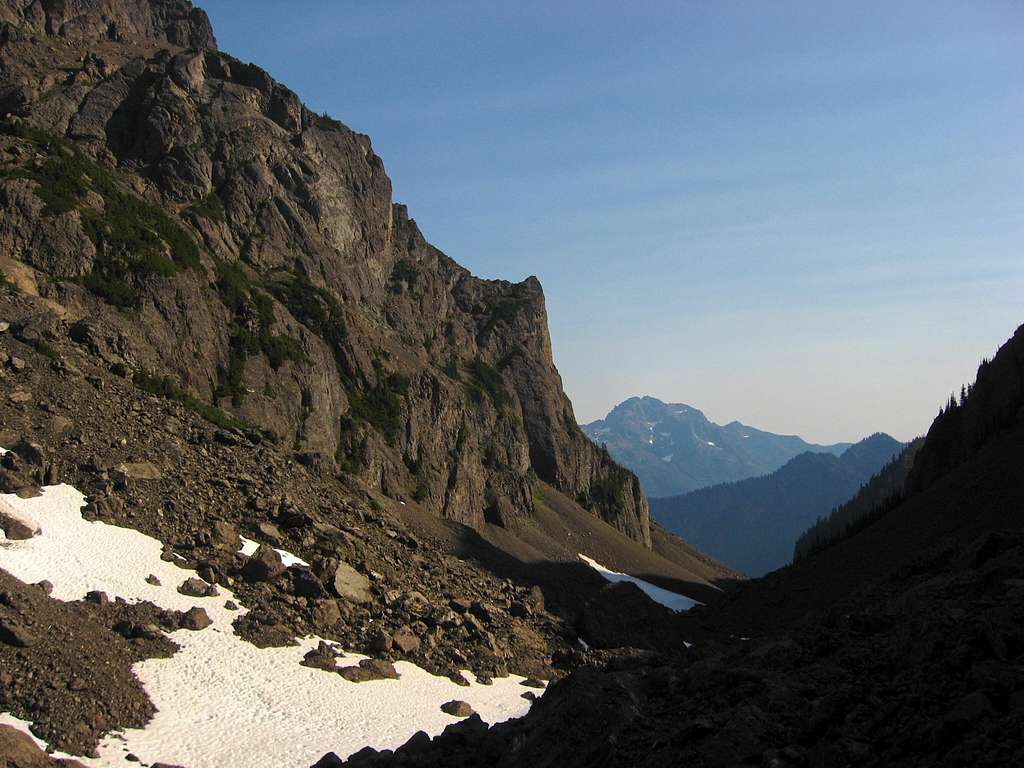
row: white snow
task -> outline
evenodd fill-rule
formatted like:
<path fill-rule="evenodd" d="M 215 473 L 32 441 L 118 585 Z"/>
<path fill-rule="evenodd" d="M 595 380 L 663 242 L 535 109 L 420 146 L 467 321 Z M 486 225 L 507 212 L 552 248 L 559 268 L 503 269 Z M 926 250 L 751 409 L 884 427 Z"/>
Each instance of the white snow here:
<path fill-rule="evenodd" d="M 485 721 L 494 723 L 526 714 L 530 705 L 518 676 L 497 679 L 488 687 L 477 683 L 470 672 L 463 673 L 472 684 L 464 688 L 406 662 L 395 663 L 401 679 L 351 683 L 335 674 L 300 666 L 303 655 L 318 644 L 319 638 L 305 638 L 292 647 L 260 649 L 233 634 L 232 621 L 247 610 L 229 611 L 223 605 L 235 596 L 223 587 L 219 597 L 195 598 L 177 593 L 177 586 L 196 573 L 160 559 L 162 543 L 139 532 L 81 518 L 84 496 L 69 485 L 46 487 L 40 497 L 29 499 L 0 494 L 0 501 L 40 525 L 42 534 L 25 541 L 0 541 L 0 567 L 26 582 L 51 581 L 55 599 L 77 600 L 93 589 L 133 602 L 147 599 L 166 609 L 185 610 L 197 605 L 204 607 L 214 624 L 201 631 L 179 630 L 169 635 L 182 648 L 169 659 L 147 659 L 133 667 L 158 711 L 147 727 L 106 735 L 95 758 L 76 758 L 91 768 L 123 767 L 126 747 L 145 763 L 162 762 L 200 768 L 246 765 L 255 768 L 307 767 L 329 750 L 344 757 L 364 747 L 396 748 L 419 729 L 435 735 L 457 719 L 440 712 L 440 704 L 453 699 L 466 700 Z M 362 657 L 350 653 L 338 660 L 341 667 L 357 663 Z M 145 577 L 156 574 L 162 586 L 147 584 Z"/>
<path fill-rule="evenodd" d="M 700 605 L 700 602 L 629 575 L 611 570 L 592 559 L 582 554 L 578 554 L 578 557 L 600 573 L 605 579 L 611 582 L 629 581 L 635 584 L 653 600 L 675 611 L 679 612 L 688 610 L 695 605 Z"/>
<path fill-rule="evenodd" d="M 649 444 L 653 444 L 654 443 L 654 439 L 652 438 L 648 440 Z"/>
<path fill-rule="evenodd" d="M 674 453 L 671 453 L 661 458 L 663 459 L 660 459 L 665 462 L 671 462 L 672 458 L 674 455 Z"/>
<path fill-rule="evenodd" d="M 289 567 L 296 565 L 309 567 L 309 563 L 291 553 L 284 550 L 275 548 L 275 550 L 281 558 L 282 562 L 285 567 Z M 255 553 L 259 546 L 259 542 L 241 536 L 242 546 L 238 551 L 248 557 Z"/>
<path fill-rule="evenodd" d="M 707 441 L 707 445 L 709 446 L 716 447 L 716 444 L 712 441 Z"/>

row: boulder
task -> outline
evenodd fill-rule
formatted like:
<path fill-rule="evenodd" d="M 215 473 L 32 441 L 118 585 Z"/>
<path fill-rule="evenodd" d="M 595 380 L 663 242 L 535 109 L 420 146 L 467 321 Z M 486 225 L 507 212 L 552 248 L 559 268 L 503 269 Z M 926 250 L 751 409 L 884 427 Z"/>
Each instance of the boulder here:
<path fill-rule="evenodd" d="M 327 671 L 335 671 L 337 667 L 336 662 L 337 654 L 332 646 L 324 641 L 320 641 L 318 647 L 307 652 L 300 663 L 304 666 Z"/>
<path fill-rule="evenodd" d="M 122 476 L 127 479 L 139 481 L 154 481 L 162 479 L 162 473 L 155 465 L 148 461 L 143 461 L 139 462 L 123 462 L 115 465 L 114 472 Z"/>
<path fill-rule="evenodd" d="M 242 570 L 242 577 L 249 582 L 256 582 L 271 581 L 284 573 L 286 569 L 282 562 L 280 555 L 270 546 L 261 544 L 255 552 L 247 560 Z"/>
<path fill-rule="evenodd" d="M 233 524 L 223 521 L 215 521 L 211 529 L 212 536 L 214 545 L 229 552 L 237 552 L 241 547 L 241 540 L 237 528 Z"/>
<path fill-rule="evenodd" d="M 440 706 L 441 711 L 452 716 L 460 718 L 466 718 L 471 716 L 476 713 L 467 702 L 459 700 L 452 700 L 445 703 Z"/>
<path fill-rule="evenodd" d="M 420 640 L 412 631 L 407 628 L 403 628 L 393 635 L 393 642 L 395 648 L 404 654 L 410 654 L 416 652 L 420 647 Z"/>
<path fill-rule="evenodd" d="M 12 540 L 27 540 L 37 535 L 41 532 L 39 527 L 27 518 L 7 508 L 0 506 L 0 530 L 3 531 L 6 538 Z"/>
<path fill-rule="evenodd" d="M 193 607 L 182 616 L 180 623 L 183 628 L 195 631 L 204 629 L 212 624 L 212 621 L 205 610 L 200 607 Z"/>
<path fill-rule="evenodd" d="M 312 613 L 313 620 L 317 625 L 324 626 L 332 626 L 342 619 L 341 612 L 336 601 L 332 599 L 322 599 L 314 602 Z"/>
<path fill-rule="evenodd" d="M 352 603 L 363 604 L 371 601 L 370 584 L 368 579 L 346 563 L 342 562 L 337 567 L 332 583 L 336 594 L 340 597 Z"/>
<path fill-rule="evenodd" d="M 211 597 L 219 594 L 216 586 L 196 577 L 192 577 L 187 579 L 179 586 L 177 591 L 184 595 L 194 597 Z"/>
<path fill-rule="evenodd" d="M 363 682 L 371 680 L 390 679 L 398 679 L 399 675 L 393 664 L 386 661 L 375 659 L 364 659 L 356 666 L 343 667 L 338 669 L 338 675 L 351 682 Z"/>

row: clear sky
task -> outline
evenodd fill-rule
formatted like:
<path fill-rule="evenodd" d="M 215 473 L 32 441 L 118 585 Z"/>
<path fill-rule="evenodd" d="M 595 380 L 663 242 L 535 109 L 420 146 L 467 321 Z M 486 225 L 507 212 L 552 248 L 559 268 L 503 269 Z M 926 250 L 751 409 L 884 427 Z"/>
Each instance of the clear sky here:
<path fill-rule="evenodd" d="M 647 394 L 694 405 L 719 422 L 734 420 L 819 441 L 854 439 L 879 429 L 906 440 L 926 429 L 938 407 L 1024 319 L 1024 3 L 1014 0 L 795 1 L 703 0 L 652 2 L 345 2 L 338 0 L 197 0 L 210 14 L 222 49 L 261 65 L 315 108 L 370 136 L 393 181 L 396 201 L 405 202 L 429 240 L 478 275 L 516 280 L 536 274 L 545 287 L 556 361 L 581 423 L 598 418 L 625 397 Z"/>

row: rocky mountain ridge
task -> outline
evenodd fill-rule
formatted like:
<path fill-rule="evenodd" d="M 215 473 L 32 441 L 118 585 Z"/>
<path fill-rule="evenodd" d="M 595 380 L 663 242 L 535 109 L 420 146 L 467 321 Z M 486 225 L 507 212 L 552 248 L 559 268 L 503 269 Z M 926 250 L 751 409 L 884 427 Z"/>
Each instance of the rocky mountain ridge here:
<path fill-rule="evenodd" d="M 652 497 L 674 496 L 710 486 L 768 474 L 803 452 L 812 451 L 838 455 L 851 444 L 818 445 L 806 442 L 798 436 L 773 434 L 734 421 L 722 426 L 710 421 L 700 410 L 683 403 L 665 403 L 655 398 L 646 396 L 631 398 L 619 404 L 603 419 L 584 425 L 583 430 L 597 445 L 606 445 L 612 457 L 636 473 L 645 492 Z"/>
<path fill-rule="evenodd" d="M 159 387 L 181 392 L 353 476 L 397 499 L 414 499 L 449 519 L 514 527 L 532 515 L 534 477 L 549 483 L 631 538 L 651 546 L 647 502 L 635 478 L 587 440 L 578 427 L 553 363 L 542 288 L 534 277 L 518 284 L 477 279 L 427 242 L 403 206 L 392 203 L 390 182 L 367 137 L 304 107 L 297 96 L 261 70 L 218 51 L 206 14 L 181 0 L 80 0 L 58 4 L 5 0 L 0 5 L 0 116 L 7 115 L 0 141 L 0 267 L 8 281 L 45 300 L 59 319 L 117 364 L 128 366 Z"/>
<path fill-rule="evenodd" d="M 699 549 L 747 575 L 759 576 L 789 563 L 796 539 L 813 523 L 850 498 L 902 449 L 902 445 L 890 436 L 879 433 L 858 442 L 839 455 L 807 452 L 798 455 L 773 473 L 736 482 L 712 486 L 679 496 L 651 499 L 652 515 L 659 524 L 690 542 Z"/>

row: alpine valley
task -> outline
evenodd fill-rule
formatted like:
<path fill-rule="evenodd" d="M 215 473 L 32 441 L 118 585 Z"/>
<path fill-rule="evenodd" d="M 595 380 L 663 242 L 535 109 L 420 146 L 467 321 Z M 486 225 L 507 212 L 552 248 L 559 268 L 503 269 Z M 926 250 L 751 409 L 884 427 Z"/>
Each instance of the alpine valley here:
<path fill-rule="evenodd" d="M 219 50 L 209 17 L 187 0 L 0 0 L 0 726 L 0 767 L 109 766 L 300 768 L 342 766 L 998 766 L 1024 762 L 1024 327 L 983 363 L 971 388 L 944 405 L 925 437 L 905 447 L 880 434 L 855 445 L 816 446 L 735 424 L 718 427 L 687 406 L 628 400 L 603 422 L 580 429 L 553 359 L 544 294 L 536 277 L 517 283 L 477 278 L 426 240 L 406 206 L 392 199 L 391 181 L 369 138 L 312 109 L 264 70 Z M 663 526 L 686 530 L 669 511 L 652 520 L 646 495 L 707 493 L 708 553 Z M 754 580 L 741 575 L 783 565 L 782 548 L 752 566 L 727 547 L 771 518 L 797 561 Z M 810 504 L 791 504 L 779 480 L 799 471 L 829 487 Z"/>

